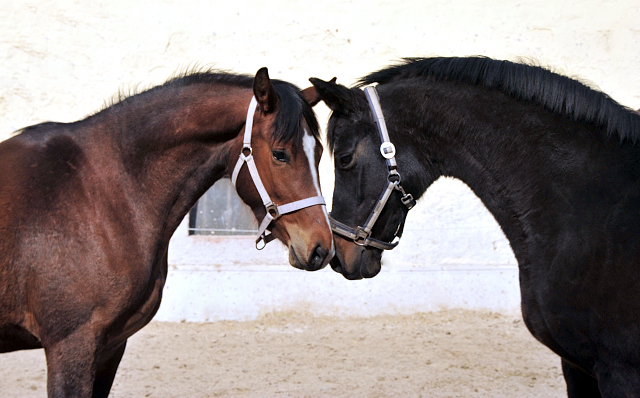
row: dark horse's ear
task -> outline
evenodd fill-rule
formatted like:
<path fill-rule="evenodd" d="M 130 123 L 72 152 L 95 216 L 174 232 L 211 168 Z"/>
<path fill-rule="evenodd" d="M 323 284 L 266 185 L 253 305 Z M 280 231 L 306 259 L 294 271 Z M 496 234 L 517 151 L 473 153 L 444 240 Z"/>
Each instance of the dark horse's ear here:
<path fill-rule="evenodd" d="M 349 113 L 354 110 L 350 90 L 346 87 L 342 85 L 336 84 L 336 77 L 327 82 L 317 78 L 311 78 L 309 79 L 315 88 L 319 97 L 332 111 L 336 112 Z"/>
<path fill-rule="evenodd" d="M 269 77 L 267 68 L 263 67 L 257 71 L 253 84 L 253 88 L 254 94 L 262 112 L 267 113 L 273 112 L 277 108 L 278 98 L 273 85 Z"/>
<path fill-rule="evenodd" d="M 322 100 L 315 86 L 312 86 L 302 91 L 302 95 L 305 100 L 313 107 L 314 106 Z M 335 83 L 337 78 L 335 77 L 328 82 L 330 83 Z M 309 79 L 313 79 L 317 81 L 321 80 L 314 78 Z"/>

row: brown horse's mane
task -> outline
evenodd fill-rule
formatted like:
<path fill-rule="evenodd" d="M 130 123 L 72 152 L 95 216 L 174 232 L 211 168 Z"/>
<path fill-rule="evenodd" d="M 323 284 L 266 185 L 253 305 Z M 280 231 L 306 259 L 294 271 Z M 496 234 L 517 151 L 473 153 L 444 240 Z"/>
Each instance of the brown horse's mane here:
<path fill-rule="evenodd" d="M 135 87 L 127 91 L 122 89 L 99 110 L 83 120 L 87 120 L 96 115 L 121 111 L 127 108 L 141 110 L 145 102 L 151 103 L 153 97 L 175 95 L 176 89 L 205 84 L 214 85 L 225 85 L 249 89 L 253 87 L 253 76 L 232 73 L 211 69 L 191 68 L 177 73 L 163 84 L 147 89 L 142 89 Z M 302 117 L 309 128 L 309 132 L 317 138 L 320 134 L 320 129 L 314 112 L 301 96 L 299 88 L 293 84 L 272 78 L 275 90 L 280 100 L 280 109 L 274 122 L 274 130 L 273 141 L 278 142 L 299 142 L 305 134 L 300 121 Z M 50 122 L 46 122 L 37 125 L 26 127 L 16 132 L 16 134 L 39 131 L 49 131 L 43 127 L 54 128 L 69 124 Z"/>
<path fill-rule="evenodd" d="M 119 91 L 113 99 L 101 111 L 114 107 L 125 106 L 131 101 L 135 101 L 149 94 L 160 94 L 169 92 L 176 88 L 186 87 L 203 84 L 218 85 L 226 85 L 249 89 L 253 87 L 253 76 L 232 73 L 220 70 L 192 67 L 179 72 L 161 85 L 141 91 L 136 87 L 129 92 Z M 274 140 L 282 142 L 298 141 L 302 139 L 304 132 L 299 123 L 300 117 L 295 118 L 290 115 L 299 115 L 306 121 L 310 131 L 315 137 L 319 137 L 320 131 L 316 117 L 311 107 L 305 104 L 298 87 L 288 82 L 272 79 L 273 84 L 280 101 L 280 110 L 274 123 Z"/>
<path fill-rule="evenodd" d="M 117 105 L 139 95 L 146 93 L 173 87 L 179 87 L 188 86 L 194 84 L 223 84 L 245 88 L 252 88 L 253 80 L 252 76 L 241 74 L 237 74 L 217 69 L 194 66 L 178 71 L 162 84 L 154 87 L 144 88 L 137 86 L 121 89 L 111 98 L 102 107 L 101 111 Z"/>

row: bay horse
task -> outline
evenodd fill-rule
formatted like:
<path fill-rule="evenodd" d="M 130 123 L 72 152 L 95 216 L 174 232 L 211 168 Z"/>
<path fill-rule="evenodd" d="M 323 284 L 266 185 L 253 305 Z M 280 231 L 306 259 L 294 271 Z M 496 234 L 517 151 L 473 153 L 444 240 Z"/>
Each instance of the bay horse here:
<path fill-rule="evenodd" d="M 259 69 L 255 77 L 210 71 L 190 72 L 142 93 L 123 98 L 95 114 L 74 123 L 46 123 L 28 127 L 0 145 L 0 352 L 44 347 L 47 364 L 47 389 L 49 397 L 107 397 L 128 338 L 150 321 L 158 309 L 167 274 L 167 253 L 170 237 L 196 201 L 217 179 L 233 176 L 239 196 L 250 206 L 258 220 L 267 220 L 268 240 L 276 238 L 289 247 L 291 265 L 309 271 L 323 268 L 333 255 L 333 239 L 318 180 L 318 165 L 322 150 L 316 117 L 304 93 L 290 83 L 270 79 L 266 68 Z"/>
<path fill-rule="evenodd" d="M 463 180 L 495 217 L 509 241 L 519 265 L 522 317 L 534 337 L 560 356 L 569 397 L 640 397 L 640 146 L 640 115 L 584 84 L 541 67 L 480 57 L 455 58 L 410 58 L 364 77 L 351 89 L 331 81 L 310 78 L 319 96 L 332 111 L 328 128 L 328 139 L 335 166 L 335 186 L 331 213 L 337 252 L 330 266 L 349 279 L 372 278 L 380 271 L 382 250 L 394 248 L 401 234 L 408 210 L 436 179 L 443 175 Z"/>

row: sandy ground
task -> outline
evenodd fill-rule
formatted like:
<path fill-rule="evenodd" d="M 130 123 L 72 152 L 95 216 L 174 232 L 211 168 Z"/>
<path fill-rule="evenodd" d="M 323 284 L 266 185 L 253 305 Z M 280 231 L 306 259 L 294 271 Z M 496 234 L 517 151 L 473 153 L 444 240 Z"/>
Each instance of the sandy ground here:
<path fill-rule="evenodd" d="M 566 397 L 558 358 L 531 337 L 521 319 L 487 312 L 449 310 L 405 316 L 379 316 L 368 318 L 315 317 L 298 313 L 277 313 L 248 322 L 178 323 L 153 322 L 131 338 L 112 391 L 111 397 L 431 397 Z M 0 397 L 44 397 L 46 393 L 44 356 L 41 349 L 0 355 Z"/>

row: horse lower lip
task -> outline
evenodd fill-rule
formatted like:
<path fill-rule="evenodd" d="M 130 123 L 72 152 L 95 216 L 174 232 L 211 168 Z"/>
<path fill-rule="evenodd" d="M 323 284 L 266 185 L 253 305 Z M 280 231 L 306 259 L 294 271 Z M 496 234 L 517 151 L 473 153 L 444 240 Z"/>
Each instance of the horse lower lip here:
<path fill-rule="evenodd" d="M 351 274 L 349 275 L 344 275 L 345 278 L 349 280 L 359 280 L 364 278 L 361 275 L 357 274 Z"/>

